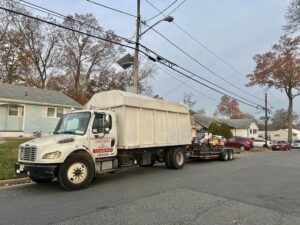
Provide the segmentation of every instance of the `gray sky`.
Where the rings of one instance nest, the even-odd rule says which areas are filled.
[[[163,22],[157,25],[156,29],[203,64],[234,85],[260,98],[264,98],[264,89],[259,87],[245,87],[247,80],[245,76],[253,71],[255,64],[252,58],[256,53],[263,53],[270,50],[272,44],[276,43],[283,34],[282,27],[285,23],[284,16],[290,0],[186,0],[172,15],[178,25],[191,34],[200,42],[231,64],[244,75],[238,73],[226,65],[190,38],[171,23]],[[211,115],[215,110],[221,95],[202,86],[184,78],[174,72],[166,73],[164,68],[158,69],[153,82],[153,92],[169,100],[182,101],[184,93],[193,93],[196,103],[194,110],[205,108],[207,115]],[[135,18],[130,17],[95,5],[83,0],[28,0],[28,1],[64,14],[85,13],[93,13],[104,28],[114,30],[116,34],[128,38],[133,36],[135,32]],[[161,55],[219,85],[258,104],[264,104],[263,102],[231,86],[209,72],[176,49],[151,30],[143,36],[141,42]],[[94,1],[134,14],[136,10],[136,0],[95,0]],[[269,101],[274,110],[287,107],[287,98],[284,93],[274,89],[269,89]],[[142,19],[148,19],[158,13],[145,0],[141,0],[141,9]],[[246,106],[240,103],[241,110],[257,117],[261,116],[260,110]],[[161,10],[175,0],[148,0]],[[299,105],[300,97],[295,100],[294,108],[296,112],[300,113]],[[163,17],[161,16],[149,21],[149,26]],[[171,10],[184,0],[178,0],[170,10]],[[178,81],[186,83],[187,87]]]

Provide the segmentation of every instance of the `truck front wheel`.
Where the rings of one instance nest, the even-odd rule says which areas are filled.
[[[66,190],[71,190],[69,191],[87,188],[92,181],[94,177],[94,169],[93,165],[92,160],[91,160],[81,155],[77,155],[76,154],[69,156],[69,157],[60,167],[58,173],[58,181],[61,187]]]

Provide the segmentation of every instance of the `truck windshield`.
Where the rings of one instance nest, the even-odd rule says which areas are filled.
[[[70,113],[63,116],[59,121],[55,129],[54,134],[72,134],[83,135],[85,134],[89,123],[90,117],[91,116],[90,112],[77,112],[75,113]]]

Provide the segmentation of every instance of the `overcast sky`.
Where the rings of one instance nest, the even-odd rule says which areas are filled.
[[[270,50],[272,44],[276,43],[283,34],[282,27],[285,23],[284,16],[290,0],[186,0],[173,14],[176,23],[203,44],[232,65],[241,73],[237,72],[211,54],[181,31],[172,23],[163,22],[157,25],[156,29],[200,62],[229,82],[243,90],[238,90],[206,70],[178,50],[151,30],[144,35],[141,42],[161,55],[219,85],[245,98],[262,105],[265,103],[250,95],[264,99],[264,88],[258,87],[245,87],[247,80],[245,75],[253,71],[255,64],[252,58],[255,54],[262,53]],[[205,108],[207,115],[212,115],[220,99],[221,95],[202,86],[186,79],[173,72],[167,73],[165,68],[158,68],[153,81],[153,91],[168,100],[177,101],[182,101],[184,93],[192,93],[197,103],[194,107],[194,110]],[[94,5],[84,0],[26,0],[28,1],[64,14],[85,13],[93,13],[104,28],[113,30],[118,35],[129,38],[135,34],[135,18]],[[136,15],[136,0],[93,0],[95,1],[127,12]],[[287,107],[287,98],[284,93],[274,89],[269,89],[269,101],[274,110]],[[147,20],[158,12],[144,0],[141,0],[141,12],[143,20]],[[259,110],[240,103],[240,107],[243,112],[249,113],[258,117],[262,115]],[[173,2],[175,0],[148,0],[161,10]],[[294,101],[295,111],[300,114],[300,97]],[[148,22],[149,26],[164,17],[162,15]],[[178,0],[167,13],[184,0]],[[186,83],[184,86],[180,81]]]

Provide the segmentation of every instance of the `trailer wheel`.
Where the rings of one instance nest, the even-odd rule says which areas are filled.
[[[228,151],[227,150],[223,150],[221,153],[220,157],[222,161],[227,161],[228,159]]]
[[[92,181],[94,177],[94,167],[92,161],[89,159],[80,155],[74,154],[69,157],[60,167],[58,173],[58,181],[60,185],[63,189],[71,191],[74,190],[82,189],[87,188]]]
[[[228,151],[228,160],[233,160],[234,158],[234,154],[232,150],[228,150],[227,153]]]
[[[185,161],[185,153],[183,149],[181,148],[176,148],[171,150],[170,151],[169,158],[170,164],[172,169],[182,169],[184,165]]]

